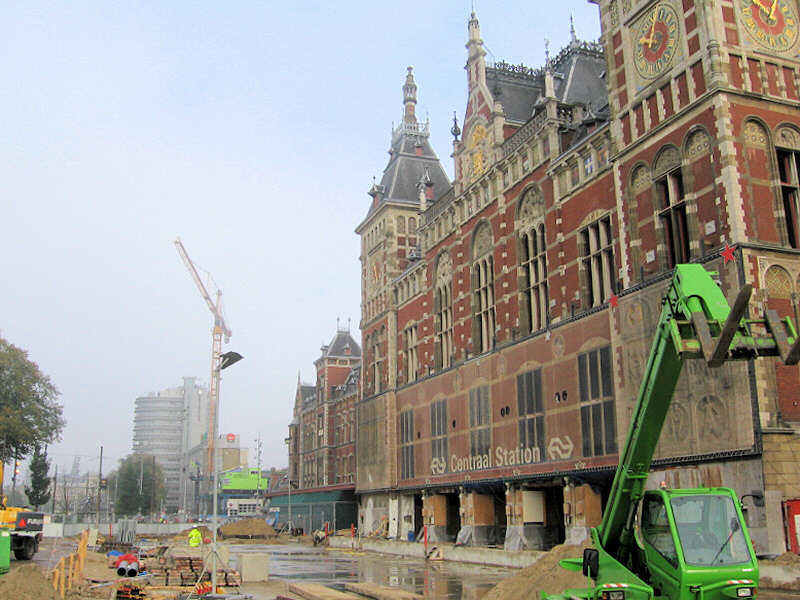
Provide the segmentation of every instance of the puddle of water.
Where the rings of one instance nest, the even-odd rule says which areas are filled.
[[[345,583],[355,582],[372,583],[413,592],[432,599],[451,600],[478,600],[512,571],[505,569],[459,563],[433,562],[418,559],[369,553],[326,552],[322,549],[290,546],[230,546],[231,561],[235,564],[235,554],[242,552],[270,553],[270,576],[293,582],[309,582],[318,583],[336,589],[343,589]]]

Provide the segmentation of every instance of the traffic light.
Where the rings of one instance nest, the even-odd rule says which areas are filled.
[[[108,487],[108,483],[106,478],[101,478],[100,481],[99,485],[100,489],[104,489]]]
[[[15,460],[15,468],[14,472],[15,474],[19,474],[20,473],[20,469],[21,461],[19,460]]]

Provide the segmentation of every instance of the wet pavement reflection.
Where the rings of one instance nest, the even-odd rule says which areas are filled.
[[[417,593],[429,598],[460,600],[478,600],[488,591],[512,572],[507,569],[470,564],[432,561],[388,555],[340,550],[303,547],[288,545],[230,546],[230,561],[235,564],[237,552],[270,553],[270,577],[298,583],[302,582],[317,583],[337,589],[343,589],[345,583],[354,582],[379,584]]]

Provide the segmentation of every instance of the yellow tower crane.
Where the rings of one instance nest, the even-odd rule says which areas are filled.
[[[216,288],[216,302],[213,301],[194,264],[189,257],[180,239],[178,237],[174,242],[178,251],[214,318],[214,326],[212,332],[212,355],[211,376],[209,388],[209,416],[207,466],[206,472],[209,478],[215,472],[214,457],[214,448],[217,442],[216,438],[217,434],[216,430],[218,403],[217,395],[219,387],[217,380],[220,376],[222,340],[227,344],[232,334],[225,321],[222,305],[221,292],[214,282]],[[209,279],[213,283],[213,278],[209,275]]]

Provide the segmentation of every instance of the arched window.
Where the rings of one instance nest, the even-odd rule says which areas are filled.
[[[434,300],[435,362],[437,369],[447,368],[452,365],[455,349],[454,350],[452,291],[452,259],[449,253],[445,252],[438,257],[435,275]]]
[[[519,207],[518,218],[519,226],[518,241],[520,272],[521,313],[520,324],[523,333],[529,333],[542,329],[547,326],[548,292],[546,241],[544,219],[544,201],[539,188],[532,188],[525,192]]]
[[[476,228],[473,240],[472,286],[473,294],[473,352],[478,353],[488,352],[493,348],[495,339],[495,305],[493,255],[493,239],[491,230],[487,222],[483,222]]]
[[[782,213],[786,235],[786,241],[788,246],[796,249],[800,247],[800,135],[794,128],[782,127],[777,132],[775,139],[778,174],[781,192],[781,202],[779,214]],[[761,125],[754,122],[748,122],[750,129],[760,128],[765,144],[766,142],[766,132]],[[750,139],[757,137],[751,134]]]
[[[670,146],[660,152],[656,160],[653,172],[656,197],[657,215],[666,247],[665,266],[671,269],[677,264],[689,262],[690,258],[689,232],[685,191],[681,167],[681,155],[677,148]]]

